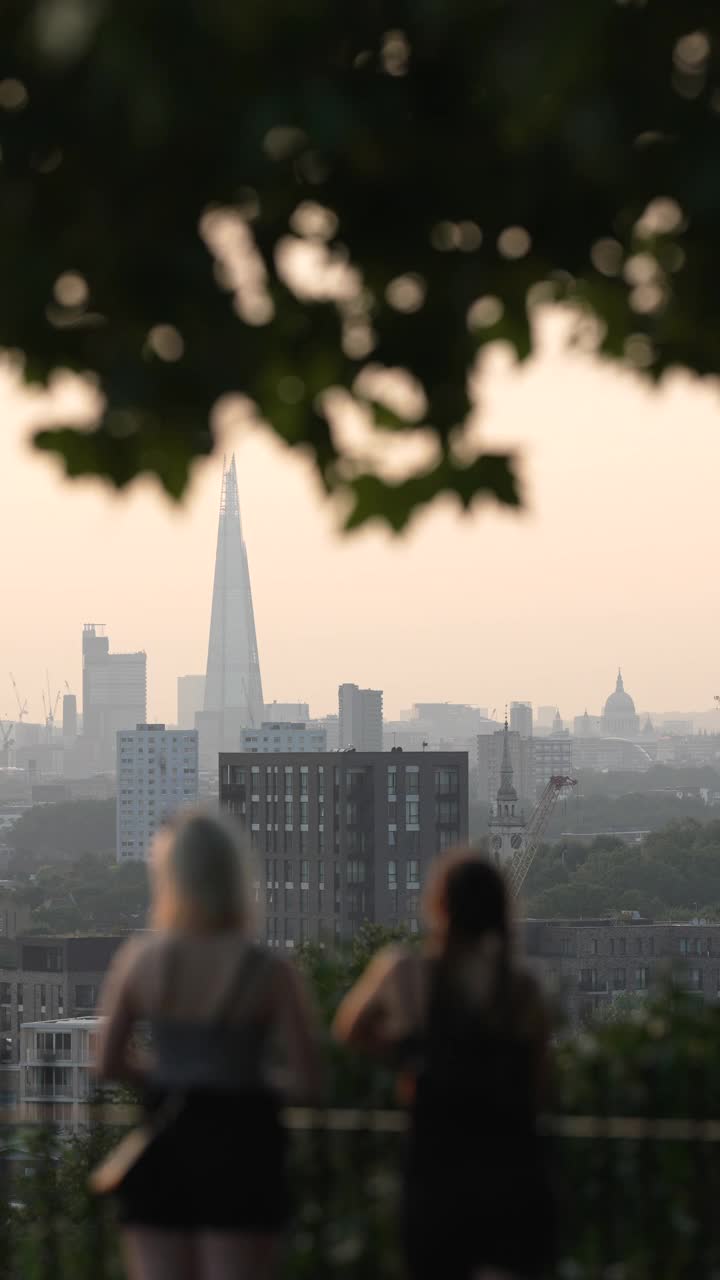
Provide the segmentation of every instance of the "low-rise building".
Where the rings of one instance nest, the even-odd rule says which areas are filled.
[[[52,1019],[23,1023],[20,1029],[20,1060],[21,1064],[19,1098],[20,1104],[35,1103],[83,1103],[89,1100],[93,1091],[93,1078],[92,1071],[96,1055],[96,1038],[102,1020],[98,1016]]]
[[[19,1098],[20,1042],[22,1024],[44,1020],[82,1019],[95,1014],[102,983],[116,950],[124,940],[124,936],[42,936],[26,935],[11,939],[0,938],[0,1102],[15,1102]]]
[[[520,927],[527,962],[546,988],[559,996],[563,1009],[572,1023],[582,1021],[605,1009],[617,996],[629,994],[644,996],[671,979],[682,989],[708,1001],[716,1002],[720,997],[720,924],[696,922],[655,922],[641,918],[620,917],[576,920],[523,920]]]

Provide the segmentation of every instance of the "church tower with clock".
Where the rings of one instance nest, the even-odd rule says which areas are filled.
[[[524,816],[520,809],[513,778],[513,770],[509,747],[508,724],[506,717],[504,729],[503,751],[500,775],[500,784],[489,825],[490,837],[490,848],[494,861],[501,869],[507,866],[514,856],[525,846],[525,829]]]

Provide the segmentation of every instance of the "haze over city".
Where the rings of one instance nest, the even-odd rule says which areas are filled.
[[[480,428],[488,442],[517,446],[522,456],[527,508],[518,517],[487,504],[464,518],[449,499],[417,517],[407,534],[397,539],[379,528],[348,537],[338,534],[338,511],[322,501],[305,460],[275,444],[261,428],[228,434],[227,447],[236,449],[243,527],[248,549],[266,698],[308,700],[315,715],[336,709],[337,684],[346,679],[384,689],[388,719],[420,699],[475,702],[491,709],[514,697],[558,705],[563,715],[600,710],[620,663],[640,711],[710,711],[718,680],[715,640],[719,606],[709,556],[714,541],[720,452],[717,388],[677,374],[658,393],[580,354],[559,353],[555,320],[545,324],[545,352],[518,369],[498,348],[486,372]],[[187,500],[176,508],[148,481],[119,496],[98,482],[59,482],[56,466],[28,450],[25,439],[40,402],[4,369],[0,375],[2,503],[5,534],[4,591],[3,670],[13,670],[34,719],[41,719],[40,690],[48,667],[52,686],[80,688],[80,627],[87,620],[105,622],[116,650],[145,648],[148,655],[148,716],[171,723],[176,715],[176,676],[205,668],[221,461],[199,462]],[[12,692],[7,681],[0,714],[14,715]],[[55,395],[58,416],[76,387]]]

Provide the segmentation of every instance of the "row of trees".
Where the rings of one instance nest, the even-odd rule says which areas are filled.
[[[524,887],[523,914],[539,917],[596,916],[619,910],[636,910],[649,916],[683,918],[701,915],[720,918],[720,820],[703,824],[693,819],[685,819],[648,835],[641,844],[629,845],[611,836],[599,837],[589,844],[573,841],[559,842],[540,850]]]

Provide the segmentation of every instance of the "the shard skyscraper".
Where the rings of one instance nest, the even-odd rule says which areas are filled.
[[[263,719],[264,705],[247,553],[241,526],[235,458],[233,454],[229,467],[223,467],[223,473],[203,712],[197,716],[202,764],[207,768],[217,768],[217,751],[240,749],[240,730],[261,725]]]

